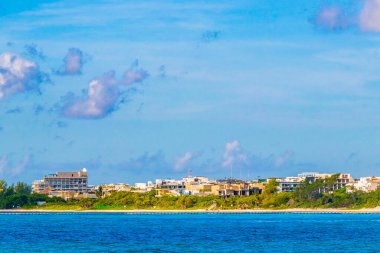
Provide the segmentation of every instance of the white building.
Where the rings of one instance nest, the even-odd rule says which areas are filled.
[[[282,178],[276,179],[279,185],[279,192],[291,192],[295,190],[295,188],[299,186],[300,184],[304,179],[305,178],[299,177],[285,177],[287,178]]]
[[[141,190],[146,190],[147,188],[147,184],[145,183],[135,183],[134,188]]]
[[[352,185],[355,190],[361,190],[359,191],[369,192],[377,190],[380,185],[380,177],[373,176],[371,177],[363,177],[354,183]]]

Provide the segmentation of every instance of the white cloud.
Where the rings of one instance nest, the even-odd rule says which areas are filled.
[[[121,94],[118,87],[117,83],[115,79],[115,73],[111,71],[101,76],[96,78],[90,82],[88,86],[87,93],[81,97],[77,97],[72,94],[67,95],[63,99],[64,106],[63,111],[63,115],[68,117],[77,118],[100,118],[104,117],[116,109]]]
[[[103,118],[117,109],[120,103],[123,103],[128,95],[129,88],[122,85],[123,84],[131,85],[142,81],[149,76],[145,70],[137,68],[138,64],[137,61],[127,70],[121,80],[116,80],[114,71],[110,71],[94,79],[88,84],[88,88],[82,96],[77,96],[72,93],[69,93],[61,99],[62,115],[68,117],[75,118],[94,119]]]
[[[371,32],[380,32],[380,0],[366,0],[362,9],[359,16],[359,23],[361,30]]]
[[[239,162],[245,162],[247,158],[246,154],[241,150],[240,142],[236,140],[226,143],[224,152],[223,157],[223,161],[222,163],[223,167],[230,167]]]
[[[10,96],[10,95],[26,91],[38,91],[40,83],[44,81],[43,75],[40,71],[38,65],[34,62],[23,59],[19,55],[7,52],[0,55],[0,99]]]
[[[174,167],[175,171],[182,171],[193,158],[194,157],[192,153],[193,152],[186,152],[183,156],[176,159],[176,162]]]

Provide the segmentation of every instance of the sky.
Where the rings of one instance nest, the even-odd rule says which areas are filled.
[[[19,181],[30,182],[57,171],[77,171],[85,167],[89,172],[89,184],[143,182],[160,178],[182,178],[191,170],[193,174],[216,178],[234,177],[241,179],[293,176],[305,171],[315,171],[323,173],[348,172],[356,177],[380,175],[380,0],[301,0],[287,1],[269,0],[203,1],[145,0],[71,1],[38,0],[32,1],[0,0],[0,177],[11,183]]]

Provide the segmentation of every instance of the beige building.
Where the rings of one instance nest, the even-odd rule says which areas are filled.
[[[82,195],[89,192],[88,181],[88,174],[86,169],[82,169],[81,171],[75,172],[59,172],[52,174],[46,175],[43,179],[39,180],[33,182],[32,187],[32,192],[43,194],[47,194],[50,196],[61,196],[62,194],[66,196]]]
[[[247,183],[243,182],[237,183],[221,182],[216,185],[211,186],[211,191],[213,195],[224,196],[222,197],[239,196],[249,196],[255,194],[255,193],[260,194],[262,191],[262,189],[258,187],[254,187]]]

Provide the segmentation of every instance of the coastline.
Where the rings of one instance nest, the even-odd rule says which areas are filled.
[[[142,214],[200,214],[204,213],[213,214],[256,214],[254,213],[261,214],[282,214],[280,213],[287,214],[342,214],[380,214],[380,206],[375,208],[349,209],[330,208],[328,209],[319,208],[315,209],[304,208],[282,209],[277,210],[271,209],[249,209],[239,210],[241,209],[233,210],[209,210],[205,209],[185,210],[149,210],[145,209],[123,210],[112,209],[100,210],[69,210],[35,209],[0,209],[0,213],[44,213],[119,213]]]

